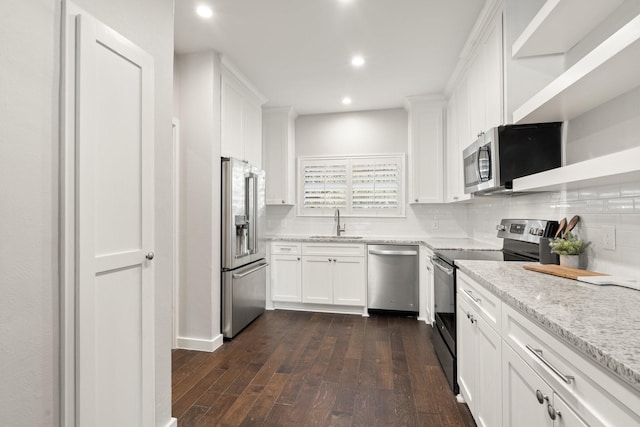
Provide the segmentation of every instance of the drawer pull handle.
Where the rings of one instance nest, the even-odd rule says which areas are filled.
[[[466,289],[463,289],[464,291],[474,302],[478,303],[482,300],[479,298],[477,298],[473,296],[472,292]]]
[[[563,381],[567,384],[569,384],[576,379],[572,376],[565,375],[562,373],[548,361],[543,357],[543,351],[539,349],[535,349],[527,344],[526,349],[528,350],[556,375]]]

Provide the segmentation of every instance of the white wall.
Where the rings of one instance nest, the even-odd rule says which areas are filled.
[[[176,114],[180,120],[181,162],[180,192],[181,196],[181,225],[179,317],[178,347],[212,351],[222,344],[220,321],[220,142],[220,59],[216,53],[210,51],[176,56],[176,93],[179,99]]]
[[[407,153],[408,147],[408,113],[402,109],[384,110],[299,116],[295,123],[295,151],[297,156],[374,154]],[[342,222],[346,227],[346,235],[405,237],[429,236],[465,237],[467,232],[466,221],[466,208],[458,205],[407,205],[405,218],[363,218],[345,217]],[[295,207],[267,206],[267,221],[268,235],[335,234],[335,225],[333,217],[297,217]]]
[[[299,116],[295,122],[296,156],[369,154],[384,153],[406,153],[408,148],[408,113],[403,109],[383,110],[328,114],[306,115]]]
[[[57,414],[57,294],[57,151],[58,147],[57,130],[59,19],[59,4],[53,0],[3,0],[0,4],[0,129],[0,297],[2,305],[0,312],[0,410],[2,424],[38,426],[54,425]]]
[[[47,426],[58,424],[58,338],[58,169],[59,69],[60,11],[62,0],[0,1],[0,91],[3,100],[0,104],[0,142],[2,149],[0,160],[0,181],[2,186],[0,209],[0,288],[3,306],[0,316],[0,412],[3,424],[14,425]],[[154,55],[155,65],[156,247],[156,422],[160,427],[170,423],[171,400],[170,375],[171,299],[171,230],[170,216],[171,124],[173,41],[173,2],[169,0],[78,0],[76,4]]]

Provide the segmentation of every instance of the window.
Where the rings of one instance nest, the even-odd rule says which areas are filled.
[[[343,157],[299,157],[299,215],[319,216],[333,215],[337,207],[344,215],[359,216],[404,216],[404,155]]]

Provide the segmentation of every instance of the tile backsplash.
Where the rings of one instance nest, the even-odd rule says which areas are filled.
[[[467,237],[498,246],[503,244],[496,236],[496,226],[502,218],[534,218],[558,220],[578,214],[582,219],[574,231],[582,238],[592,242],[588,252],[588,269],[610,274],[634,278],[640,282],[640,180],[619,185],[594,187],[577,190],[496,197],[476,198],[469,203],[451,204],[408,205],[405,218],[384,218],[342,217],[342,223],[346,225],[346,235],[389,237]],[[268,235],[327,235],[336,233],[333,217],[298,217],[295,207],[269,206],[267,210]],[[608,249],[606,243],[611,247],[612,239],[616,249]]]
[[[577,190],[523,195],[500,198],[475,199],[473,203],[468,205],[467,212],[469,236],[481,241],[496,242],[495,226],[502,217],[552,219],[559,220],[564,217],[579,215],[581,219],[574,232],[587,241],[592,242],[588,252],[589,263],[587,269],[605,273],[635,278],[640,281],[640,181],[617,185],[596,187]],[[608,249],[606,243],[610,242],[615,239],[615,249]]]

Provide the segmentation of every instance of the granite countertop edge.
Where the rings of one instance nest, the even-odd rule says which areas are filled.
[[[592,343],[551,319],[547,316],[493,283],[474,270],[473,262],[463,261],[456,261],[457,266],[465,273],[499,297],[505,302],[525,315],[530,319],[569,346],[585,356],[611,373],[637,391],[640,391],[640,372],[631,368],[615,357]],[[514,267],[521,268],[524,263],[510,263]],[[574,280],[556,277],[552,279],[572,282]],[[542,273],[528,272],[533,275]]]
[[[374,244],[407,244],[424,246],[433,251],[442,250],[498,250],[502,249],[498,246],[468,238],[462,237],[449,238],[435,237],[420,237],[400,236],[396,237],[382,236],[364,236],[361,238],[350,238],[349,236],[339,237],[326,236],[320,237],[315,237],[303,235],[274,235],[265,237],[267,241],[288,241],[306,243],[351,243]]]

